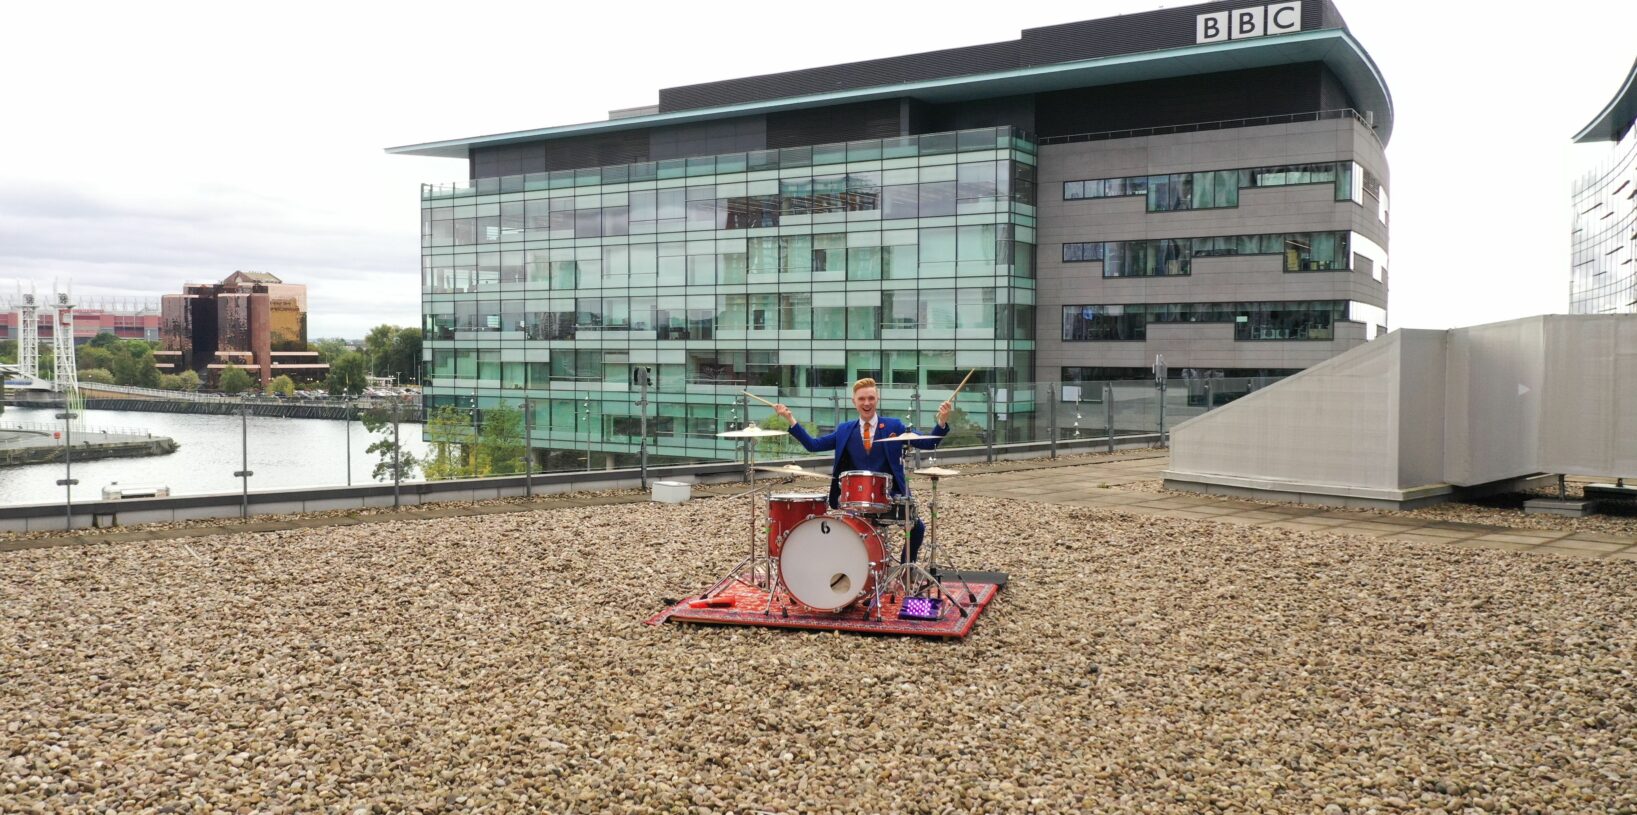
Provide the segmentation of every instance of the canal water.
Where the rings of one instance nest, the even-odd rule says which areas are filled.
[[[102,487],[112,484],[170,487],[172,495],[237,492],[242,486],[232,474],[242,468],[241,417],[102,410],[85,410],[81,421],[86,428],[139,428],[174,439],[181,446],[175,454],[143,458],[98,460],[72,464],[73,476],[80,482],[73,492],[74,501],[100,499]],[[348,484],[348,453],[351,449],[351,484],[375,483],[370,474],[378,460],[364,451],[373,439],[361,423],[335,420],[252,417],[248,417],[249,486],[252,492],[286,488]],[[55,485],[65,472],[62,463],[0,467],[0,505],[62,502],[65,488]],[[0,425],[62,423],[52,417],[59,409],[8,406],[0,417]],[[419,455],[425,453],[421,424],[401,424],[400,439],[404,450]]]

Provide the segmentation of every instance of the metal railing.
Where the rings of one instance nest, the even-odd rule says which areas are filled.
[[[16,422],[0,422],[0,432],[8,431],[17,432],[49,434],[64,431],[62,423]],[[144,437],[151,436],[151,431],[145,428],[131,427],[83,427],[77,426],[73,429],[76,434],[95,435],[114,435]]]
[[[180,447],[158,458],[73,461],[73,473],[91,484],[134,479],[167,486],[177,496],[234,492],[246,497],[252,484],[264,490],[331,487],[380,480],[394,484],[478,477],[638,469],[646,484],[649,467],[740,461],[752,447],[758,461],[769,463],[812,456],[788,434],[747,443],[719,437],[752,421],[774,428],[773,411],[740,391],[787,404],[814,436],[854,417],[850,387],[798,388],[691,381],[681,393],[639,383],[619,392],[583,388],[572,394],[534,391],[514,398],[488,386],[477,391],[481,410],[471,410],[473,391],[434,393],[422,427],[419,400],[383,401],[376,411],[364,400],[350,403],[358,408],[326,419],[296,419],[258,414],[256,399],[220,399],[228,411],[155,410],[154,436],[173,437]],[[954,450],[969,458],[1111,450],[1118,446],[1164,444],[1169,430],[1179,423],[1272,384],[1277,378],[1186,377],[1157,382],[1153,380],[987,384],[977,378],[957,395],[940,373],[935,384],[880,386],[880,411],[924,431],[933,428],[941,402],[953,399],[956,412],[939,451],[915,451],[921,462]],[[63,488],[66,464],[23,464],[0,498],[0,505],[73,501]],[[0,422],[0,429],[71,435],[75,443],[103,433],[145,437],[148,429],[68,425],[82,415],[94,423],[98,410],[126,410],[121,406],[57,414],[61,422]],[[176,400],[175,392],[122,388]],[[139,421],[122,412],[115,422]]]

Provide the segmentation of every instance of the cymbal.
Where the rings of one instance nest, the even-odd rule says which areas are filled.
[[[907,442],[911,441],[936,439],[943,438],[940,436],[924,435],[912,431],[884,438],[874,439],[872,443],[901,442]]]
[[[759,428],[753,423],[742,429],[716,434],[720,438],[740,439],[749,438],[772,438],[786,435],[786,431]]]
[[[819,472],[806,470],[796,465],[782,466],[773,466],[757,465],[755,470],[793,476],[802,476],[829,480],[832,476]]]
[[[959,475],[960,471],[939,467],[930,467],[913,471],[915,475],[946,477]]]

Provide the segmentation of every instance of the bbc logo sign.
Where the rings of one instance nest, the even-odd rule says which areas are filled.
[[[1215,13],[1198,15],[1196,19],[1196,43],[1210,43],[1297,32],[1301,30],[1302,2],[1279,3]]]

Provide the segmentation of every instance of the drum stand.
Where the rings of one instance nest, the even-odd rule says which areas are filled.
[[[909,550],[915,524],[920,519],[914,500],[909,500],[906,505],[905,522],[905,560],[888,569],[885,580],[877,582],[875,605],[878,619],[881,612],[880,594],[882,582],[888,586],[897,585],[901,588],[905,597],[917,595],[929,585],[938,597],[955,608],[963,618],[968,616],[968,609],[943,587],[942,581],[921,565],[919,556],[911,560]],[[925,562],[937,567],[936,513],[938,476],[930,476],[933,481],[933,500],[930,508],[932,524],[928,532],[928,551]],[[962,578],[962,585],[966,586],[969,602],[975,602],[975,595]],[[909,444],[904,444],[900,455],[906,460]],[[906,498],[908,491],[908,474],[906,471],[905,482]]]

